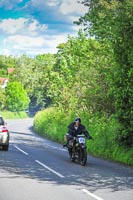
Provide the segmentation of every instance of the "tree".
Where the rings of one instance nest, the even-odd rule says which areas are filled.
[[[0,86],[0,110],[3,110],[5,107],[6,98],[5,94],[5,90],[3,90]]]
[[[31,109],[38,109],[43,108],[50,103],[50,100],[48,96],[47,98],[47,90],[49,86],[49,74],[51,73],[54,63],[55,58],[53,54],[45,54],[41,55],[37,55],[35,59],[27,57],[29,56],[23,55],[17,59],[18,65],[19,66],[15,69],[14,73],[10,79],[12,82],[15,78],[15,80],[21,82],[28,95],[30,99],[30,105],[29,105]]]
[[[6,93],[6,106],[9,111],[23,111],[28,107],[29,103],[29,96],[28,98],[27,93],[24,89],[21,83],[19,82],[9,82],[7,86],[5,91]]]
[[[0,76],[4,77],[8,77],[8,68],[16,68],[17,66],[17,59],[15,57],[9,56],[0,55]]]
[[[93,112],[98,112],[102,113],[109,114],[113,112],[112,99],[110,94],[109,96],[109,90],[110,80],[109,76],[112,70],[113,56],[111,50],[107,48],[108,46],[99,42],[95,39],[90,39],[84,34],[80,31],[77,37],[69,37],[67,43],[59,45],[58,48],[59,50],[57,54],[56,62],[54,66],[54,70],[51,74],[52,78],[51,79],[51,83],[49,89],[56,105],[61,105],[66,110],[85,110]]]
[[[117,135],[117,138],[120,144],[130,146],[132,146],[133,142],[133,117],[132,119],[133,113],[133,105],[132,101],[133,97],[132,87],[133,83],[132,84],[133,76],[133,14],[132,16],[133,6],[132,1],[128,0],[124,0],[120,1],[112,0],[104,1],[106,0],[85,0],[80,2],[87,6],[89,11],[84,16],[80,18],[78,24],[83,23],[86,30],[88,30],[90,35],[92,35],[100,41],[104,43],[105,42],[111,45],[114,52],[114,56],[116,63],[114,67],[114,72],[112,75],[112,82],[111,89],[114,96],[114,103],[116,115],[121,125],[121,127]]]

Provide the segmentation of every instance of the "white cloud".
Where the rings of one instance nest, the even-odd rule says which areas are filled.
[[[13,34],[23,29],[24,28],[24,24],[25,24],[27,20],[22,18],[17,19],[13,19],[9,18],[10,19],[5,19],[1,21],[0,25],[0,29],[4,32],[8,34]]]
[[[11,18],[0,20],[0,31],[1,35],[0,40],[0,54],[13,55],[20,55],[24,53],[28,55],[35,55],[45,53],[56,53],[58,49],[57,48],[58,45],[67,41],[68,37],[68,34],[72,36],[76,35],[78,30],[82,27],[73,24],[73,21],[78,20],[80,16],[82,16],[87,10],[82,4],[78,4],[76,0],[32,0],[28,1],[26,5],[22,4],[22,8],[18,6],[18,3],[22,2],[22,0],[0,0],[0,5],[7,9],[11,9],[15,8],[15,11],[19,12],[20,10],[25,14],[25,18],[21,17],[16,19],[17,18]],[[48,23],[50,19],[49,26],[45,24],[47,20]],[[15,16],[10,16],[13,17]]]
[[[32,0],[29,2],[27,2],[35,6],[37,6],[41,8],[43,4],[43,6],[45,5],[46,7],[46,5],[51,7],[52,6],[57,6],[61,5],[62,11],[65,11],[65,7],[67,11],[69,7],[70,13],[71,11],[75,11],[79,13],[80,13],[85,9],[86,9],[84,5],[80,3],[78,3],[78,0],[44,0],[46,1],[42,0]]]
[[[38,21],[36,20],[32,20],[29,24],[28,22],[28,27],[27,28],[30,33],[33,32],[35,32],[33,33],[40,31],[38,32],[42,32],[45,31],[48,27],[48,26],[44,24],[40,25]]]
[[[81,28],[79,27],[73,26],[73,21],[76,19],[74,18],[78,19],[85,14],[88,10],[89,9],[82,4],[77,2],[79,1],[77,0],[37,0],[31,0],[31,1],[27,3],[27,7],[26,12],[29,13],[27,12],[31,13],[31,16],[34,12],[36,18],[43,23],[47,22],[50,20],[50,27],[52,27],[51,21],[52,22],[54,26],[54,22],[57,25],[55,29],[58,30],[60,24],[57,23],[60,22],[63,24],[64,21],[64,27],[66,23],[67,24],[68,30],[69,33],[71,31],[69,30],[75,31],[75,32]],[[63,28],[62,30],[60,29],[59,31],[63,31]],[[66,30],[65,26],[64,29]],[[40,14],[35,14],[38,13]]]
[[[7,45],[11,46],[10,45],[15,49],[24,49],[28,47],[32,47],[31,46],[34,48],[35,47],[42,47],[40,46],[44,45],[44,39],[41,37],[33,37],[18,35],[14,35],[16,36],[10,36],[6,39],[4,40],[4,44]]]
[[[83,25],[79,25],[73,24],[71,27],[71,29],[75,31],[76,32],[77,32],[82,29],[83,31],[84,27]],[[70,21],[74,21],[72,22],[77,21],[79,20],[79,16],[71,16],[69,17]]]
[[[32,0],[26,4],[28,5],[28,6],[35,9],[40,10],[40,11],[45,10],[46,6],[48,8],[49,6],[52,10],[52,8],[56,10],[58,16],[59,13],[63,15],[67,15],[71,14],[74,15],[76,14],[81,15],[85,13],[86,11],[87,13],[87,7],[86,7],[82,4],[77,2],[79,1],[76,0]]]
[[[67,34],[60,34],[56,35],[53,33],[55,35],[48,35],[48,32],[46,32],[47,27],[44,23],[44,25],[39,24],[38,20],[22,18],[14,19],[13,19],[9,18],[11,19],[5,19],[0,22],[0,29],[3,34],[4,34],[5,38],[2,43],[2,40],[0,40],[1,45],[0,46],[0,54],[13,55],[17,55],[25,53],[29,55],[33,53],[35,55],[42,53],[55,53],[57,52],[57,48],[56,48],[59,44],[67,41]]]
[[[36,8],[38,10],[44,10],[42,9],[46,8],[46,2],[43,0],[32,0],[26,4],[29,6],[30,5],[32,7]],[[46,1],[47,1],[48,0],[46,0]]]
[[[59,0],[49,0],[47,3],[48,6],[53,7],[57,6],[61,3],[60,2]]]
[[[2,48],[1,50],[0,48],[0,54],[13,55],[18,55],[26,53],[28,55],[34,55],[46,53],[57,53],[57,46],[61,43],[63,43],[67,41],[67,35],[63,34],[65,35],[56,35],[52,36],[48,35],[36,37],[25,36],[19,35],[14,36],[10,36],[4,40],[4,44]]]
[[[11,1],[7,0],[0,0],[0,7],[3,7],[7,9],[8,10],[10,10],[14,8],[17,3],[20,3],[24,0],[9,0]]]
[[[21,34],[25,34],[36,35],[37,33],[37,32],[41,31],[45,31],[47,28],[47,26],[43,24],[44,25],[40,25],[38,21],[33,19],[20,18],[16,19],[8,18],[10,19],[5,19],[0,22],[0,30],[6,34],[12,34],[10,35],[21,33]]]
[[[60,35],[47,36],[46,38],[47,40],[45,42],[47,46],[51,49],[53,48],[56,49],[56,48],[59,44],[64,43],[66,42],[68,38],[66,37],[69,37],[65,34],[62,34]]]
[[[63,1],[62,2],[62,3],[59,9],[62,14],[66,15],[71,14],[75,14],[76,13],[80,15],[85,13],[86,11],[87,13],[87,8],[83,5],[78,3],[77,0],[65,0]]]
[[[37,6],[41,8],[43,7],[41,6],[46,6],[44,7],[48,6],[52,7],[53,6],[57,6],[63,1],[61,0],[32,0],[28,3],[30,3],[35,6]]]
[[[7,56],[13,55],[12,54],[10,50],[5,48],[6,49],[3,49],[0,53]]]
[[[14,35],[16,36],[10,36],[4,40],[4,46],[3,44],[2,54],[14,55],[18,55],[23,54],[25,53],[29,55],[32,52],[34,52],[35,56],[39,51],[39,50],[43,48],[45,44],[45,42],[44,38],[40,37],[33,37],[18,35]]]

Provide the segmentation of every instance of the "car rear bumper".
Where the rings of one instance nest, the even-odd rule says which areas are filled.
[[[9,144],[9,133],[0,133],[0,145]]]

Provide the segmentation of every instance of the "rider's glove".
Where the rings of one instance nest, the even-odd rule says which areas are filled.
[[[88,139],[93,139],[92,136],[87,136]]]

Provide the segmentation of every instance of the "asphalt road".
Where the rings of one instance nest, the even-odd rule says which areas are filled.
[[[77,163],[72,163],[69,159],[67,151],[61,145],[40,137],[38,136],[32,131],[33,119],[29,118],[30,119],[16,120],[8,120],[7,122],[10,133],[10,146],[8,152],[0,150],[0,200],[66,200],[70,199],[75,200],[133,200],[133,168],[128,167],[93,157],[88,155],[88,161],[86,166],[81,166]]]

